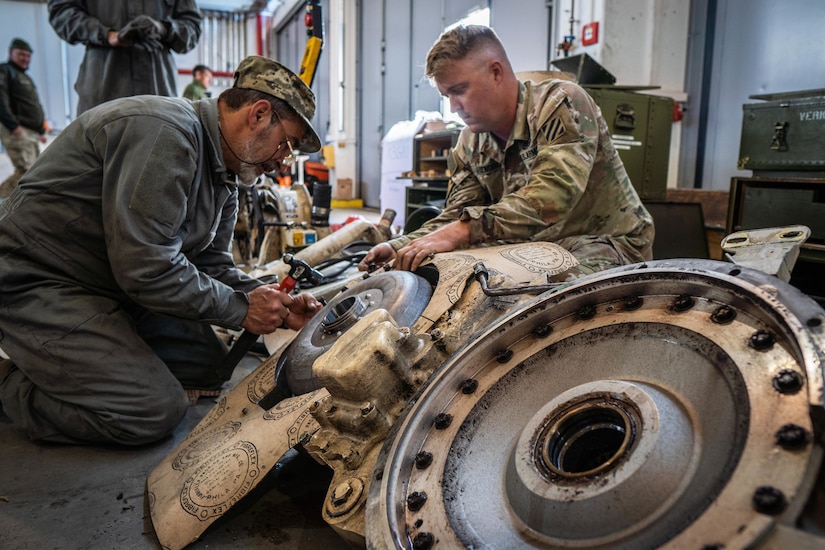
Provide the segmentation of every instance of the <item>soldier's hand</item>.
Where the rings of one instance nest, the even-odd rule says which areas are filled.
[[[361,271],[373,271],[381,267],[396,257],[396,250],[388,243],[384,242],[374,246],[368,252],[358,265],[358,269]]]
[[[398,251],[393,267],[400,270],[415,271],[421,264],[430,259],[438,252],[448,252],[466,246],[469,242],[469,224],[458,221],[454,221],[426,235],[415,239]]]

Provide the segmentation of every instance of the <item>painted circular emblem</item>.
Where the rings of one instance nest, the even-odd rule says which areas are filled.
[[[200,434],[192,437],[191,442],[179,452],[172,463],[172,468],[176,470],[183,470],[202,460],[204,456],[214,452],[214,449],[218,449],[229,441],[237,434],[241,427],[241,422],[230,421],[209,431],[204,431]]]
[[[515,263],[533,273],[547,273],[554,275],[563,272],[577,265],[574,259],[566,250],[551,243],[541,243],[545,246],[520,246],[502,250],[502,257]]]
[[[310,401],[312,401],[319,392],[318,390],[312,392],[284,400],[278,403],[273,407],[265,412],[263,418],[269,421],[277,421],[284,417],[292,414],[298,410],[305,407]]]
[[[227,398],[225,395],[220,398],[213,409],[209,411],[205,417],[200,422],[193,431],[190,437],[204,432],[208,430],[217,423],[226,410]]]
[[[202,521],[224,514],[252,489],[256,478],[260,475],[257,449],[253,443],[246,441],[238,441],[230,446],[220,450],[210,457],[186,480],[180,495],[181,506],[183,510]]]
[[[251,403],[257,403],[274,389],[275,385],[275,372],[278,360],[280,356],[274,353],[268,360],[256,368],[254,375],[249,381],[247,385],[247,397]]]

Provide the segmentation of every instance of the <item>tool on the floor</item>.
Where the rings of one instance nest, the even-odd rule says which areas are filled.
[[[288,293],[292,291],[300,280],[307,280],[316,285],[320,283],[324,277],[323,273],[315,269],[303,260],[296,258],[291,254],[284,254],[282,261],[291,267],[288,273],[278,287],[279,291]],[[217,369],[217,374],[224,380],[228,380],[238,363],[249,351],[260,336],[245,329],[235,342]]]

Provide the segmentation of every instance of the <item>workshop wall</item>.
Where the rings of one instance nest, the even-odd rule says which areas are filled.
[[[278,61],[295,72],[299,73],[307,41],[307,31],[304,22],[305,2],[295,2],[290,8],[286,16],[280,19],[276,24],[270,21],[271,32],[265,34],[270,43],[269,48],[264,48],[266,55],[274,55]],[[316,97],[316,112],[311,122],[321,138],[324,142],[329,129],[331,103],[330,92],[330,66],[328,56],[329,45],[324,43],[311,88]],[[326,42],[330,26],[330,15],[329,10],[322,10],[324,20],[325,38]],[[320,154],[312,155],[313,160],[320,160]]]
[[[693,63],[687,74],[690,98],[686,112],[683,142],[690,152],[684,152],[681,167],[685,172],[680,179],[680,187],[698,186],[707,189],[729,190],[732,177],[750,177],[753,172],[737,170],[744,104],[757,102],[750,95],[806,90],[823,89],[825,81],[825,3],[820,0],[787,0],[780,2],[769,0],[693,0],[697,10],[696,17],[705,16],[704,24],[691,26],[695,29],[716,28],[711,44],[703,34],[699,36],[695,56],[704,59],[710,47],[710,62],[698,69]]]
[[[743,106],[752,94],[822,88],[825,72],[820,53],[825,50],[825,4],[819,0],[789,0],[779,3],[772,0],[691,0],[687,38],[672,29],[684,26],[684,20],[672,17],[673,0],[624,0],[620,2],[575,1],[573,32],[581,38],[583,24],[598,21],[601,40],[597,58],[623,83],[663,85],[663,92],[679,92],[678,80],[683,77],[684,111],[677,180],[678,186],[726,190],[732,177],[748,176],[750,172],[736,171]],[[573,0],[522,0],[515,4],[509,0],[360,0],[358,21],[359,159],[358,194],[368,206],[379,207],[380,140],[395,122],[412,118],[417,110],[439,110],[439,95],[422,76],[425,54],[443,28],[476,7],[490,7],[491,23],[510,52],[516,71],[547,68],[547,61],[559,55],[557,46],[570,27],[568,10]],[[72,87],[84,48],[63,43],[49,26],[45,2],[0,0],[0,49],[16,36],[29,40],[35,51],[29,71],[37,86],[50,124],[60,130],[72,119],[76,98]],[[282,23],[272,40],[272,52],[297,69],[305,38],[301,23],[303,1],[287,0],[289,24]],[[323,136],[329,120],[329,83],[322,74],[329,59],[323,53],[314,90],[319,99],[319,112],[314,122]],[[255,52],[255,18],[247,20],[246,43],[250,53]],[[202,54],[199,50],[178,58],[178,68],[191,68]],[[191,77],[182,74],[179,80],[181,90]],[[651,13],[659,23],[650,33]]]
[[[550,12],[546,0],[521,0],[516,10],[510,0],[392,0],[391,7],[388,0],[361,0],[360,67],[360,117],[361,127],[359,135],[361,196],[366,205],[378,207],[381,175],[380,162],[380,142],[395,122],[413,119],[417,111],[440,111],[441,99],[437,91],[424,76],[426,54],[445,27],[463,18],[473,9],[489,7],[491,22],[511,56],[515,71],[546,69],[551,30]]]

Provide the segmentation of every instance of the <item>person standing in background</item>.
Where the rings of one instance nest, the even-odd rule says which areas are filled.
[[[198,64],[193,69],[193,81],[187,85],[182,94],[185,98],[195,101],[211,97],[211,92],[207,91],[212,81],[213,74],[210,68],[204,65]]]
[[[195,0],[127,0],[121,1],[99,0],[48,0],[49,22],[59,37],[71,44],[85,44],[86,50],[75,85],[79,97],[77,108],[78,115],[99,104],[117,98],[146,94],[177,97],[176,78],[176,67],[172,52],[185,53],[193,49],[200,39],[202,16]]]
[[[31,166],[39,154],[39,143],[46,143],[46,133],[44,113],[33,80],[25,73],[31,61],[32,49],[27,42],[19,38],[14,38],[9,47],[9,58],[7,62],[0,65],[0,141],[5,148],[15,171],[0,184],[0,199],[6,199],[17,186],[20,179]]]

